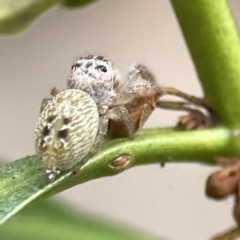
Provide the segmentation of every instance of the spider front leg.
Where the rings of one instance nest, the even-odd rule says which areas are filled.
[[[109,117],[110,121],[110,129],[113,135],[120,137],[127,137],[134,138],[135,126],[135,124],[127,108],[123,105],[119,105],[109,110],[108,111],[107,116]]]
[[[134,133],[138,130],[141,129],[148,118],[151,114],[153,110],[152,106],[147,103],[143,103],[145,104],[139,106],[135,109],[133,109],[130,113],[128,108],[125,106],[122,107],[122,109],[125,109],[125,118],[122,117],[124,116],[120,114],[116,114],[116,110],[114,114],[113,116],[111,112],[110,121],[110,125],[109,127],[112,134],[117,137],[134,137]]]
[[[159,87],[150,71],[142,64],[135,64],[130,67],[131,70],[127,76],[126,80],[120,85],[116,89],[117,94],[118,96],[116,105],[121,106],[122,111],[118,110],[119,111],[114,110],[115,116],[110,116],[110,130],[113,135],[119,137],[125,137],[136,132],[137,130],[141,129],[156,106],[156,102],[162,93],[161,92],[161,88]]]
[[[137,120],[138,118],[137,116],[140,115],[140,117],[138,125],[138,129],[142,129],[144,124],[147,120],[149,116],[150,116],[154,109],[150,104],[144,103],[146,104],[141,105],[138,110],[139,111],[136,111],[133,115],[134,118],[136,114],[136,118]]]

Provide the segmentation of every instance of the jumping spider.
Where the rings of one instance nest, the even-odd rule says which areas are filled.
[[[43,100],[41,108],[41,113],[35,132],[36,146],[36,150],[41,159],[46,170],[47,178],[52,182],[60,172],[71,169],[78,164],[82,165],[94,154],[101,144],[108,129],[109,118],[113,118],[117,117],[119,113],[124,114],[126,110],[119,103],[114,107],[112,102],[117,102],[117,97],[114,88],[118,81],[118,74],[112,67],[112,63],[108,60],[100,56],[98,57],[89,56],[86,58],[81,58],[72,66],[72,70],[68,84],[69,89],[61,91],[54,88],[51,93],[53,98]],[[129,132],[133,131],[133,125],[128,115],[125,116],[126,122],[129,123]],[[96,114],[98,116],[96,125],[95,118]],[[86,134],[88,130],[90,134]]]
[[[85,58],[81,58],[72,66],[72,70],[68,78],[67,84],[68,88],[80,89],[89,93],[95,101],[98,106],[99,114],[105,114],[109,120],[109,129],[114,136],[121,137],[132,137],[137,130],[142,128],[144,124],[153,111],[157,106],[163,108],[175,110],[183,110],[191,114],[180,117],[179,125],[186,129],[192,129],[202,127],[209,127],[216,123],[217,119],[216,114],[208,102],[204,99],[189,95],[178,90],[172,87],[160,86],[156,81],[150,70],[141,64],[134,64],[132,65],[125,81],[121,83],[119,80],[118,70],[114,69],[111,61],[101,56],[95,57],[91,55]],[[174,102],[160,101],[159,98],[166,95],[173,95],[182,98],[186,102]],[[207,111],[207,115],[197,108],[200,107]],[[191,104],[195,108],[190,108]],[[96,71],[100,69],[102,71]]]
[[[77,89],[88,93],[92,98],[95,102],[98,108],[98,112],[101,121],[99,126],[103,126],[102,136],[106,134],[109,124],[109,120],[117,121],[118,120],[122,120],[125,122],[127,130],[127,135],[132,138],[135,131],[135,126],[128,111],[124,105],[135,98],[137,93],[129,92],[124,92],[119,91],[119,75],[117,70],[113,68],[112,62],[102,56],[94,56],[90,55],[87,57],[78,59],[76,63],[72,65],[72,69],[67,81],[67,87],[70,89]],[[60,92],[57,88],[53,88],[51,93],[53,97]]]
[[[192,114],[198,113],[194,124],[190,121],[195,128],[200,122],[210,126],[213,110],[205,100],[191,96],[171,87],[160,87],[149,70],[144,65],[138,64],[134,64],[131,68],[126,80],[120,85],[118,71],[114,69],[111,61],[101,56],[90,56],[78,59],[76,63],[72,65],[72,69],[67,81],[68,90],[60,91],[55,87],[51,92],[53,99],[43,99],[41,110],[42,112],[35,132],[37,152],[42,159],[49,180],[54,180],[57,175],[62,171],[71,169],[78,163],[82,165],[95,153],[103,141],[104,138],[109,128],[113,135],[120,137],[127,136],[133,138],[133,134],[142,127],[156,106],[173,109],[179,109],[188,111]],[[160,97],[167,94],[177,96],[187,101],[183,103],[169,103],[159,101]],[[207,109],[209,116],[196,109],[188,108],[189,104]],[[85,151],[80,146],[85,137],[88,141]],[[97,114],[98,118],[97,123],[89,120]],[[70,119],[72,120],[65,125],[65,119]],[[62,131],[66,133],[63,138],[60,136]],[[185,120],[184,124],[188,127],[189,121]],[[86,121],[90,121],[90,125],[84,125]],[[76,99],[81,102],[78,105]],[[83,107],[86,102],[86,108]],[[87,106],[91,106],[91,110]],[[85,121],[81,122],[83,118]]]

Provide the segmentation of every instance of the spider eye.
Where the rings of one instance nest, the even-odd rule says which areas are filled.
[[[81,66],[80,64],[76,63],[77,64],[72,65],[71,69],[74,70],[72,69],[77,68]]]
[[[99,69],[103,72],[107,72],[107,68],[103,65],[99,65],[98,68]]]

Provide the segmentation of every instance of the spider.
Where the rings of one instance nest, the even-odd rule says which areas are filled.
[[[52,89],[51,94],[54,98],[42,100],[41,113],[35,132],[36,144],[37,153],[41,158],[49,180],[53,181],[60,172],[71,169],[79,163],[82,166],[97,150],[103,141],[108,129],[117,137],[129,137],[133,138],[133,134],[142,127],[156,106],[166,108],[186,110],[193,114],[198,114],[196,118],[194,127],[198,125],[200,121],[206,123],[209,118],[199,111],[188,107],[189,104],[206,108],[210,113],[212,109],[205,100],[191,96],[171,87],[163,87],[158,85],[150,71],[143,64],[136,64],[132,65],[125,81],[120,84],[118,71],[114,69],[111,61],[101,56],[94,56],[90,55],[79,59],[72,66],[71,71],[67,81],[67,90],[60,91],[56,88]],[[169,94],[177,96],[188,101],[184,103],[168,103],[160,102],[159,97]],[[183,125],[193,124],[191,120],[182,120]]]
[[[151,71],[145,66],[141,64],[133,64],[124,82],[120,83],[118,71],[114,69],[111,61],[101,56],[95,56],[89,55],[88,57],[80,58],[73,66],[67,81],[68,88],[81,90],[89,93],[98,106],[99,114],[105,114],[109,121],[109,128],[112,134],[117,137],[129,137],[133,138],[133,134],[139,129],[141,129],[153,111],[157,106],[174,110],[184,110],[189,112],[189,115],[180,117],[179,126],[188,129],[210,126],[213,124],[213,119],[216,115],[206,100],[189,95],[171,87],[161,86],[157,83]],[[165,95],[173,95],[182,98],[188,102],[173,102],[159,101],[159,98]],[[204,108],[210,114],[206,115],[195,106]],[[190,108],[189,105],[194,105],[195,108]],[[55,87],[54,92],[58,92]]]
[[[96,56],[90,55],[86,57],[79,58],[76,63],[72,65],[70,74],[67,81],[67,89],[77,89],[85,92],[89,94],[95,102],[98,108],[98,111],[100,118],[104,118],[104,127],[105,131],[100,131],[105,135],[108,128],[109,121],[114,120],[116,121],[121,119],[125,123],[127,130],[127,135],[132,138],[135,131],[135,125],[127,109],[124,104],[134,99],[136,93],[130,92],[122,92],[118,90],[119,82],[119,75],[117,69],[113,69],[113,63],[109,60],[101,56]],[[56,88],[53,88],[51,92],[52,96],[54,96],[60,92],[62,92]],[[102,126],[103,122],[102,120],[100,126]]]
[[[125,114],[126,109],[121,104],[117,104],[117,95],[114,89],[118,82],[118,76],[117,71],[112,68],[112,62],[100,56],[96,57],[92,56],[86,58],[81,58],[72,66],[72,70],[68,84],[69,90],[60,91],[55,87],[51,93],[53,98],[44,99],[41,106],[41,114],[38,120],[35,132],[35,140],[36,152],[41,159],[46,170],[45,171],[48,180],[53,181],[63,171],[71,169],[75,166],[80,164],[81,166],[94,154],[101,144],[108,129],[108,123],[110,118],[118,118],[118,114]],[[130,117],[126,112],[126,117],[123,117],[128,125],[130,137],[134,127],[131,121]],[[117,106],[112,106],[114,101]]]

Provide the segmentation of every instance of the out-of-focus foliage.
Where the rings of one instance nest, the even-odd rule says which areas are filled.
[[[121,227],[118,226],[102,219],[93,218],[83,213],[79,214],[78,215],[69,209],[56,202],[43,201],[25,209],[2,226],[0,230],[0,239],[9,240],[33,240],[31,239],[40,240],[59,239],[63,240],[67,239],[76,240],[82,239],[87,240],[120,240],[124,239],[133,240],[146,240],[144,239],[154,240],[161,239],[147,235],[135,229],[130,229],[123,226]]]
[[[52,7],[58,4],[68,7],[81,7],[91,3],[96,0],[63,0],[65,1],[59,0],[0,0],[0,34],[12,34],[17,33],[23,30],[31,24],[38,16]]]

